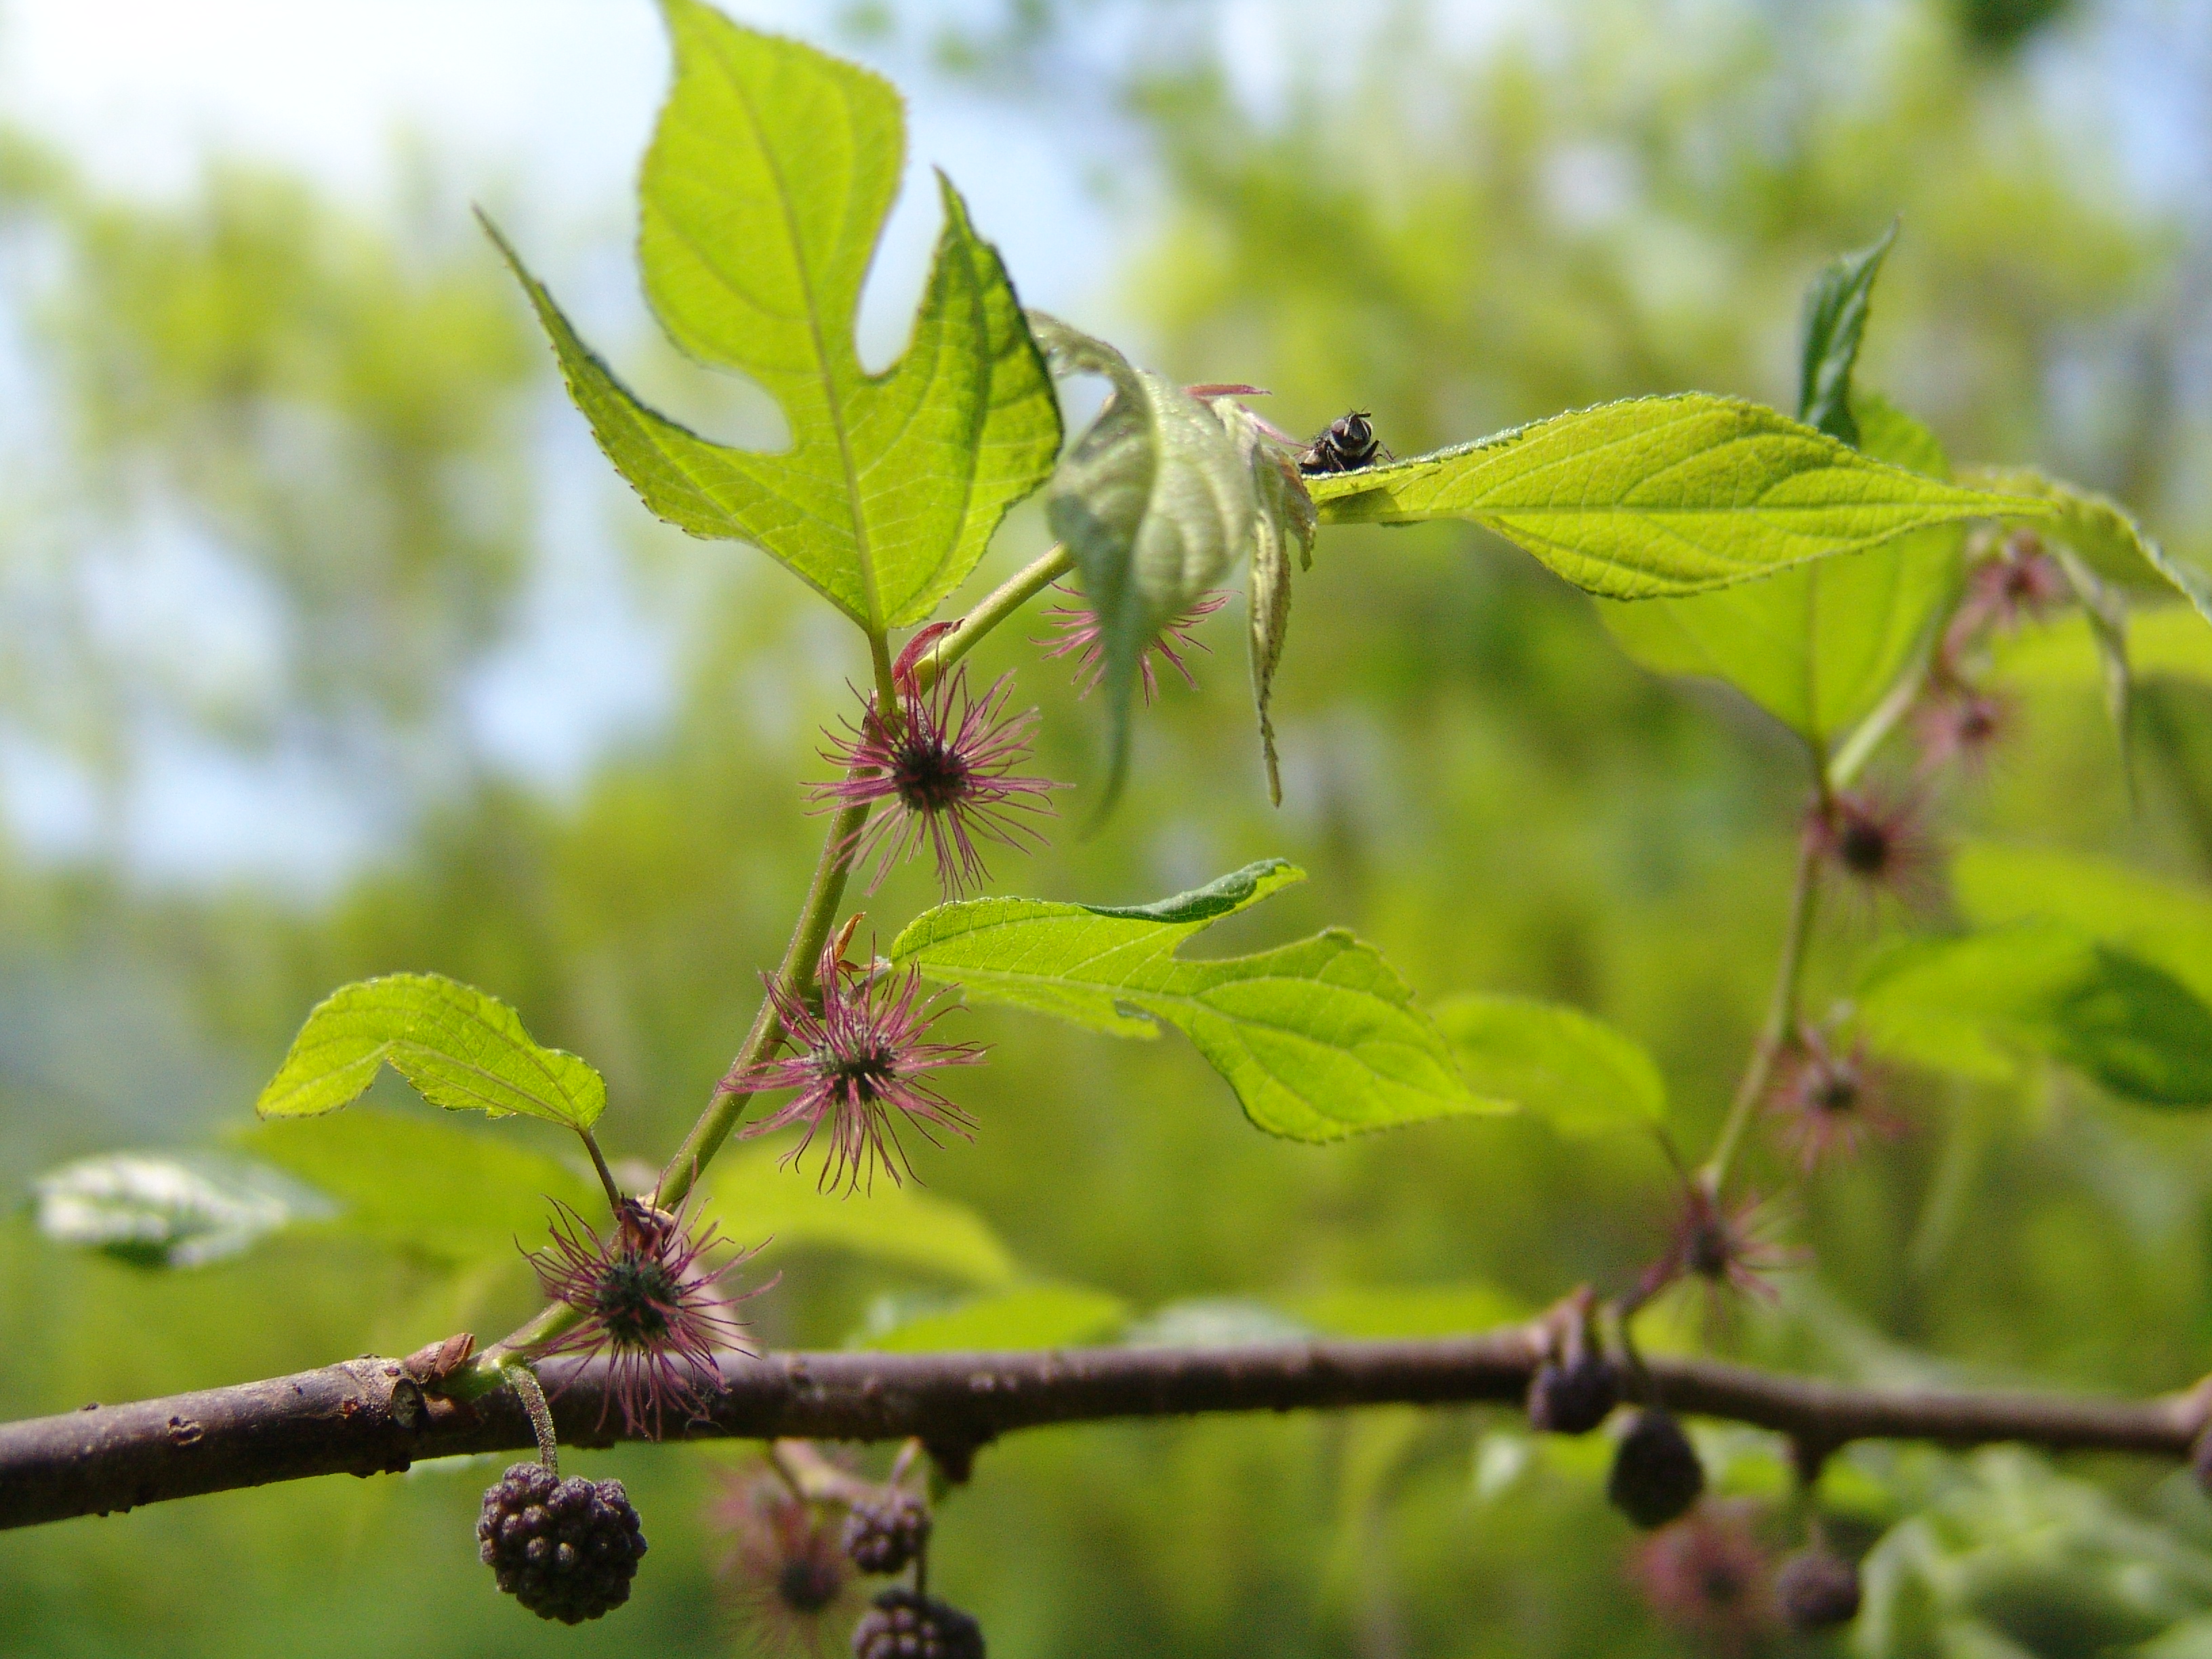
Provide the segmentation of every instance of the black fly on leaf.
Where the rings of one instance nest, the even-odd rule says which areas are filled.
[[[1377,440],[1370,421],[1370,411],[1352,410],[1331,423],[1300,455],[1297,465],[1302,474],[1311,475],[1355,471],[1371,465],[1379,452],[1389,459],[1395,459]]]

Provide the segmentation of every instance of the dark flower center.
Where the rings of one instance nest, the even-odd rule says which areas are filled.
[[[1703,1277],[1717,1279],[1725,1276],[1735,1254],[1734,1243],[1725,1224],[1717,1217],[1698,1220],[1689,1231],[1685,1255],[1690,1270]]]
[[[835,1564],[810,1553],[791,1557],[781,1565],[775,1577],[775,1594],[787,1607],[800,1614],[817,1614],[836,1600],[842,1587],[842,1576]]]
[[[1860,1088],[1857,1079],[1848,1070],[1838,1066],[1821,1069],[1813,1076],[1807,1097],[1815,1109],[1825,1114],[1843,1115],[1855,1110],[1859,1103]]]
[[[1891,861],[1893,848],[1891,836],[1880,825],[1866,818],[1852,817],[1845,822],[1838,842],[1838,854],[1846,868],[1856,875],[1869,878],[1883,873]]]
[[[970,790],[971,771],[966,759],[939,737],[912,731],[897,746],[891,777],[900,800],[908,810],[933,815],[956,805]]]
[[[898,1078],[895,1055],[890,1048],[880,1044],[858,1053],[845,1055],[824,1049],[816,1056],[822,1072],[844,1091],[854,1093],[864,1102],[872,1102],[885,1097]]]
[[[1735,1562],[1715,1559],[1705,1564],[1700,1577],[1699,1588],[1705,1601],[1718,1608],[1729,1607],[1743,1596],[1747,1587],[1746,1577]]]
[[[621,1348],[639,1349],[655,1347],[665,1340],[671,1329],[671,1311],[682,1306],[682,1286],[664,1262],[653,1256],[624,1253],[608,1261],[602,1268],[593,1294],[592,1311],[613,1344]]]

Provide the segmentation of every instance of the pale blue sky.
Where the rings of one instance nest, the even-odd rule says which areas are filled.
[[[212,151],[283,164],[368,202],[386,192],[404,135],[429,138],[446,179],[499,206],[594,337],[617,349],[648,325],[631,283],[609,283],[606,249],[628,240],[629,183],[665,86],[667,49],[652,0],[0,0],[0,115],[56,141],[105,184],[137,194],[185,189]],[[912,173],[941,164],[966,192],[979,226],[1003,247],[1026,299],[1111,332],[1128,331],[1107,307],[1117,270],[1116,218],[1086,181],[1129,155],[1099,99],[1074,86],[1060,104],[1012,103],[927,73],[913,52],[883,63],[908,94]],[[511,644],[478,678],[465,712],[478,752],[551,788],[572,786],[611,740],[650,726],[669,697],[666,639],[629,601],[602,530],[553,535]],[[323,775],[294,755],[261,762],[193,745],[171,734],[149,734],[122,831],[128,866],[160,883],[254,878],[312,892],[356,865],[392,826],[364,806],[361,782]],[[2106,0],[2049,87],[2119,139],[2147,187],[2205,199],[2211,192],[2212,0]],[[1211,32],[1245,101],[1266,110],[1340,0],[1224,0],[1176,13]],[[29,845],[64,856],[94,842],[97,807],[82,776],[0,730],[0,810]],[[879,358],[901,339],[935,224],[934,195],[911,177],[864,314],[863,343]],[[1462,53],[1515,16],[1541,15],[1541,0],[1437,0],[1439,43]],[[735,15],[850,52],[830,26],[839,0],[721,0]],[[1085,49],[1106,62],[1146,48],[1146,14],[1122,9]],[[583,476],[597,463],[574,421],[549,422],[554,474]],[[558,519],[592,526],[595,517],[570,489]],[[1306,54],[1304,69],[1328,76],[1332,56]],[[918,19],[945,15],[939,4],[903,8]]]

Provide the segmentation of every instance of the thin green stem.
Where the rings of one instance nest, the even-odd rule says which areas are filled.
[[[578,1128],[578,1133],[587,1151],[610,1202],[611,1213],[618,1219],[623,1213],[623,1196],[596,1139],[588,1128]]]
[[[1909,669],[1899,678],[1875,708],[1851,732],[1825,768],[1825,787],[1831,792],[1849,788],[1877,750],[1917,699],[1927,675],[1925,651],[1916,655]]]
[[[868,635],[875,682],[878,718],[887,731],[896,734],[902,722],[902,714],[887,635],[880,632],[871,632]]]
[[[532,1318],[480,1353],[469,1370],[457,1373],[447,1382],[446,1391],[458,1398],[471,1399],[499,1385],[504,1376],[502,1367],[512,1363],[515,1356],[538,1351],[575,1327],[583,1318],[583,1311],[562,1301],[548,1302]]]
[[[787,998],[802,999],[814,992],[819,957],[836,921],[869,806],[857,804],[842,808],[832,817],[810,887],[776,975],[777,984]],[[915,684],[924,688],[1059,576],[1073,568],[1073,558],[1062,545],[1054,547],[987,596],[915,668]],[[742,1119],[753,1091],[718,1088],[659,1178],[655,1200],[665,1208],[679,1205]],[[577,1326],[583,1314],[565,1303],[553,1302],[479,1356],[471,1370],[448,1381],[448,1392],[468,1398],[497,1385],[501,1363],[542,1347]],[[729,1073],[741,1076],[772,1056],[786,1034],[773,997],[764,998]],[[896,721],[899,707],[886,638],[871,635],[878,715]],[[616,1205],[621,1197],[591,1136],[584,1137]]]
[[[1717,1195],[1753,1112],[1767,1091],[1776,1062],[1796,1026],[1802,981],[1819,894],[1819,853],[1813,836],[1802,836],[1780,966],[1767,1015],[1713,1152],[1697,1176],[1709,1193]]]
[[[1063,544],[1057,544],[984,598],[915,665],[915,681],[918,687],[927,687],[973,649],[989,633],[1056,580],[1074,568],[1074,555]]]

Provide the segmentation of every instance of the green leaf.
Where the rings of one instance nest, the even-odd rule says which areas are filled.
[[[777,399],[793,436],[790,449],[774,455],[718,445],[646,408],[581,342],[545,289],[501,243],[553,342],[571,393],[611,461],[655,514],[698,537],[750,541],[775,556],[871,633],[923,620],[973,569],[1005,512],[1048,477],[1061,435],[1056,400],[997,252],[972,231],[962,199],[940,176],[945,224],[912,339],[896,366],[872,375],[860,363],[853,331],[863,280],[896,190],[904,153],[898,95],[878,76],[796,42],[742,27],[696,0],[662,0],[676,54],[676,81],[642,171],[640,252],[649,301],[672,340],[702,363],[745,374]]]
[[[1304,1326],[1330,1336],[1362,1340],[1423,1339],[1485,1333],[1526,1318],[1530,1310],[1526,1303],[1488,1284],[1386,1287],[1340,1287],[1285,1300],[1283,1306]]]
[[[2026,686],[2103,690],[2106,684],[2101,647],[2087,617],[2074,613],[1997,640],[1995,648],[1996,670],[2001,678]],[[2136,681],[2165,677],[2212,685],[2212,629],[2188,606],[2168,606],[2130,614],[2126,643],[2131,674]]]
[[[1463,994],[1437,1003],[1431,1016],[1450,1042],[1467,1085],[1478,1096],[1522,1107],[1547,1119],[1565,1133],[1579,1134],[1662,1122],[1667,1109],[1666,1089],[1655,1064],[1642,1046],[1614,1028],[1571,1007],[1510,997]]]
[[[234,1145],[339,1200],[338,1227],[393,1249],[456,1264],[505,1257],[544,1242],[551,1214],[549,1200],[559,1200],[588,1217],[605,1212],[598,1183],[559,1161],[498,1137],[460,1126],[366,1109],[313,1121],[248,1126],[232,1137]]]
[[[238,1254],[270,1233],[297,1223],[325,1219],[336,1212],[328,1198],[276,1170],[246,1160],[201,1152],[124,1152],[88,1158],[67,1164],[39,1177],[33,1184],[36,1224],[43,1235],[59,1243],[92,1248],[143,1266],[197,1267]]]
[[[911,1186],[880,1185],[864,1198],[826,1194],[780,1167],[775,1148],[763,1147],[720,1159],[706,1180],[708,1207],[725,1231],[744,1244],[768,1239],[769,1256],[795,1248],[826,1248],[988,1290],[1008,1286],[1017,1277],[1016,1262],[987,1221],[968,1206]]]
[[[1606,625],[1632,658],[1661,672],[1709,675],[1726,680],[1823,751],[1872,710],[1903,673],[1917,672],[1918,663],[1957,590],[1962,532],[1944,525],[1899,536],[1850,556],[1798,565],[1766,578],[1696,597],[1632,604],[1600,601]],[[1870,455],[1942,481],[1949,471],[1939,444],[1923,425],[1875,397],[1863,400],[1862,436]]]
[[[1954,896],[1963,914],[1977,926],[1987,927],[2033,918],[2063,923],[2163,969],[2212,1005],[2212,889],[2158,878],[2112,861],[2050,850],[1973,842],[1959,848],[1949,869]]]
[[[1823,270],[1808,291],[1803,337],[1799,420],[1854,447],[1862,447],[1860,429],[1852,412],[1851,376],[1866,325],[1871,289],[1886,257],[1897,238],[1899,222],[1894,219],[1881,238],[1867,248],[1839,257]]]
[[[1161,1021],[1182,1030],[1230,1084],[1251,1121],[1268,1133],[1316,1142],[1428,1119],[1500,1109],[1470,1096],[1436,1026],[1411,1006],[1413,994],[1378,953],[1340,929],[1249,957],[1186,963],[1175,954],[1185,939],[1304,878],[1298,869],[1278,859],[1255,863],[1201,888],[1149,906],[1118,908],[1006,898],[948,902],[919,916],[890,946],[891,960],[961,988],[971,1000],[1020,1006],[1117,1036],[1153,1037]]]
[[[2212,579],[2201,570],[2168,554],[2124,508],[2106,496],[2051,479],[2032,468],[1976,468],[1971,480],[1980,486],[2043,502],[2042,514],[2003,515],[2036,518],[2049,536],[2066,545],[2098,576],[2130,592],[2154,598],[2169,598],[2177,592],[2187,599],[2203,618],[2212,622]]]
[[[2126,600],[2118,586],[2100,575],[2071,548],[2063,545],[2057,550],[2058,561],[2086,622],[2097,655],[2106,714],[2118,738],[2119,754],[2131,803],[2136,788],[2130,732],[2134,679],[2129,642],[2129,612]]]
[[[1468,445],[1376,468],[1307,479],[1322,523],[1407,523],[1451,517],[1478,522],[1523,548],[1568,581],[1591,592],[1621,599],[1678,596],[1717,588],[1823,556],[1863,550],[1911,532],[1977,517],[2044,517],[2045,504],[1942,483],[1881,462],[1761,405],[1707,393],[1626,400],[1555,416]]]
[[[1124,1330],[1121,1341],[1127,1346],[1211,1348],[1258,1343],[1303,1341],[1310,1338],[1313,1331],[1278,1308],[1249,1297],[1208,1297],[1178,1299],[1157,1308]]]
[[[592,1066],[571,1054],[539,1046],[528,1036],[514,1011],[494,997],[440,975],[394,975],[343,987],[312,1012],[277,1073],[256,1103],[262,1118],[312,1116],[345,1107],[367,1090],[387,1062],[433,1103],[451,1109],[478,1109],[495,1117],[520,1113],[580,1130],[596,1121],[605,1104],[605,1082]]]
[[[1126,777],[1133,701],[1142,653],[1161,628],[1184,614],[1204,592],[1219,584],[1252,544],[1260,513],[1254,460],[1217,412],[1156,374],[1136,368],[1115,349],[1042,313],[1031,313],[1030,324],[1057,373],[1102,374],[1113,390],[1094,421],[1070,446],[1053,479],[1046,506],[1049,525],[1075,556],[1087,602],[1100,621],[1103,691],[1109,734],[1109,775],[1098,813],[1109,810]]]
[[[1067,1346],[1097,1340],[1111,1334],[1127,1322],[1130,1310],[1121,1298],[1103,1291],[1070,1285],[1042,1284],[1021,1286],[898,1318],[900,1304],[883,1304],[891,1318],[873,1320],[846,1344],[848,1347],[882,1352],[991,1352]]]
[[[2177,977],[2137,956],[2100,943],[2080,929],[2050,921],[2027,921],[1956,939],[1915,941],[1883,956],[1861,987],[1860,1018],[1869,1040],[1882,1052],[1936,1069],[2000,1081],[2015,1075],[2014,1054],[2038,1053],[2076,1068],[2122,1099],[2148,1105],[2179,1107],[2212,1104],[2212,1012]]]

